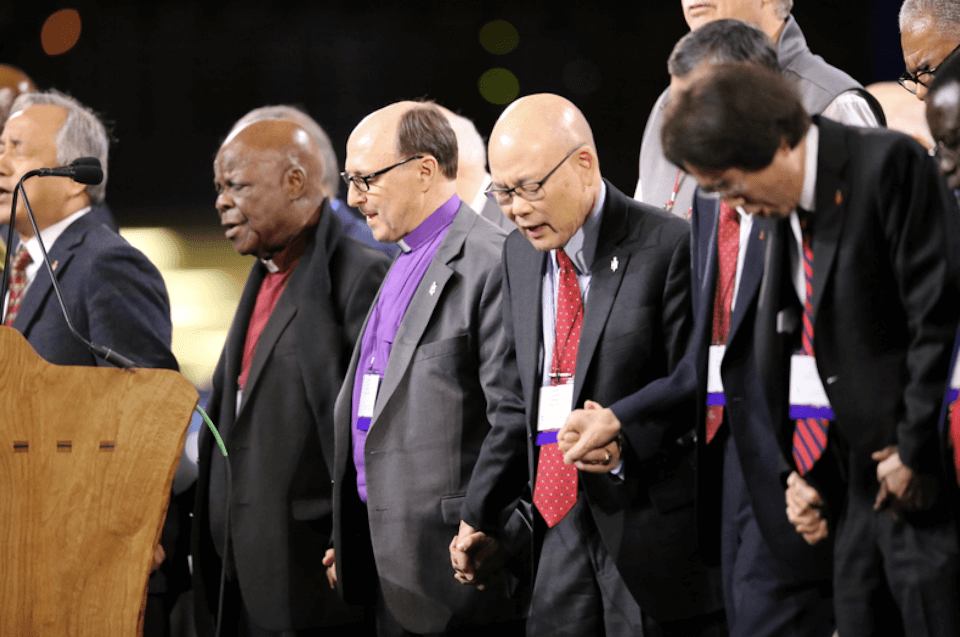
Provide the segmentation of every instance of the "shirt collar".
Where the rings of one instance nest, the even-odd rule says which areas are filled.
[[[598,240],[601,215],[607,192],[605,182],[601,181],[600,191],[592,211],[582,225],[567,242],[563,249],[568,255],[580,274],[588,274],[594,259]],[[552,260],[556,266],[556,250],[550,252]]]
[[[799,203],[799,207],[811,212],[815,210],[815,205],[816,181],[818,165],[819,130],[816,124],[811,123],[805,138],[806,142],[806,151],[803,184]]]
[[[482,211],[486,204],[486,201],[489,196],[486,191],[492,182],[491,176],[487,173],[485,173],[484,178],[476,195],[471,203],[471,208],[478,213]]]
[[[40,231],[40,237],[48,253],[51,250],[56,242],[66,229],[81,217],[88,213],[92,208],[88,206],[47,227]],[[34,235],[28,239],[24,240],[23,244],[25,248],[30,255],[33,264],[40,264],[43,260],[38,238]]]
[[[453,221],[461,202],[457,194],[454,194],[442,205],[402,239],[401,250],[405,245],[408,249],[403,252],[413,251],[427,244],[440,232]]]

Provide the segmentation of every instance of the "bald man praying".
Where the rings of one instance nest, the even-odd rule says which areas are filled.
[[[629,439],[615,438],[574,465],[565,465],[556,442],[557,433],[572,408],[605,406],[670,372],[685,352],[691,325],[689,228],[686,223],[663,211],[635,202],[602,178],[592,130],[579,109],[561,96],[545,94],[523,97],[505,110],[492,131],[489,148],[493,193],[504,212],[521,231],[508,236],[503,253],[504,332],[515,347],[515,356],[504,359],[504,379],[517,379],[499,406],[494,426],[483,445],[464,504],[460,532],[450,547],[456,578],[466,585],[483,586],[499,551],[503,529],[499,511],[521,497],[529,480],[542,542],[527,629],[529,636],[662,635],[715,635],[723,616],[696,548],[693,500],[692,416],[684,410],[638,424],[644,435]]]

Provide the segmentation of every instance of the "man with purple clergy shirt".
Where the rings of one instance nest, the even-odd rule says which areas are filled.
[[[458,529],[461,504],[481,446],[502,395],[500,369],[509,352],[502,328],[500,259],[505,233],[465,205],[456,194],[458,143],[446,117],[432,104],[402,101],[372,113],[359,123],[348,140],[344,177],[348,185],[348,203],[363,212],[378,242],[396,242],[401,249],[368,316],[335,407],[334,546],[325,557],[331,586],[337,586],[347,602],[376,608],[377,632],[381,637],[429,634],[477,635],[521,626],[514,579],[506,575],[484,590],[461,586],[451,577],[448,545]],[[523,545],[530,535],[528,522],[513,502],[501,512],[509,521],[508,541]]]
[[[503,111],[490,138],[491,193],[519,230],[508,237],[504,250],[503,312],[507,336],[516,354],[503,361],[503,377],[513,381],[510,394],[501,401],[493,428],[483,446],[466,499],[460,533],[450,549],[457,578],[467,584],[483,585],[485,553],[494,554],[503,531],[500,510],[523,495],[530,482],[537,512],[535,536],[543,539],[526,630],[530,637],[591,637],[595,635],[721,635],[722,614],[718,588],[712,592],[707,570],[698,556],[693,498],[693,460],[692,417],[685,407],[666,417],[641,421],[646,437],[636,444],[611,442],[576,466],[564,466],[554,436],[570,410],[588,399],[612,402],[654,379],[667,375],[685,353],[691,326],[689,229],[686,223],[664,211],[636,202],[603,180],[591,128],[578,108],[560,95],[543,94],[524,97]],[[588,472],[615,468],[616,475]]]

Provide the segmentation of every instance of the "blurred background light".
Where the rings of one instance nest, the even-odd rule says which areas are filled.
[[[490,103],[498,105],[505,105],[515,100],[519,93],[519,81],[511,71],[503,68],[493,68],[483,73],[478,81],[478,88],[482,97]]]
[[[502,55],[509,53],[515,49],[519,43],[519,35],[517,29],[511,24],[504,20],[495,20],[485,24],[481,29],[479,33],[479,40],[484,49],[493,54]]]
[[[77,10],[68,8],[59,10],[50,15],[45,21],[41,31],[41,43],[44,51],[47,55],[54,56],[62,54],[73,48],[78,41],[81,33],[81,19]]]

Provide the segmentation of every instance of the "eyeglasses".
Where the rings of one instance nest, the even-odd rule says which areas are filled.
[[[937,67],[927,69],[912,73],[908,70],[903,72],[898,78],[898,83],[910,93],[916,95],[920,85],[929,88],[928,82],[932,81],[938,69],[960,50],[960,44],[958,44],[944,59]]]
[[[747,186],[742,182],[731,184],[723,179],[708,186],[699,186],[700,196],[707,199],[728,199],[740,197],[745,191]]]
[[[425,155],[416,155],[403,160],[397,163],[375,172],[365,175],[351,175],[345,171],[339,174],[346,184],[348,189],[352,183],[359,192],[368,192],[370,189],[370,180],[380,176],[395,168],[414,160],[422,159]]]
[[[518,185],[512,188],[506,189],[499,189],[492,186],[488,187],[486,193],[494,196],[501,207],[511,205],[513,201],[514,196],[519,196],[526,201],[531,202],[540,200],[544,198],[545,194],[543,186],[550,177],[579,149],[588,144],[581,143],[570,151],[544,178],[536,182],[530,182]]]

